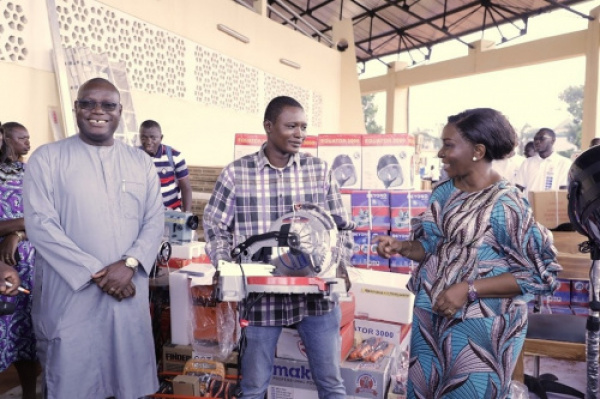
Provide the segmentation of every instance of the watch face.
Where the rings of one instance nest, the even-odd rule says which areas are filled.
[[[128,257],[125,261],[126,265],[127,266],[133,268],[137,267],[139,263],[135,258]]]

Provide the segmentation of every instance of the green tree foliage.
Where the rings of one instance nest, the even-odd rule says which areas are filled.
[[[581,148],[581,138],[582,128],[581,124],[583,115],[583,110],[584,92],[583,94],[584,85],[578,86],[570,86],[561,93],[559,95],[559,99],[567,104],[567,111],[572,115],[573,119],[569,125],[567,134],[568,140],[579,148]]]
[[[361,97],[361,99],[363,110],[365,125],[367,133],[376,133],[374,134],[382,133],[383,129],[382,126],[378,125],[375,119],[378,109],[377,105],[375,105],[373,101],[375,94],[370,94]]]

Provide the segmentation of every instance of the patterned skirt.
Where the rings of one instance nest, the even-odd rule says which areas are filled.
[[[412,329],[408,392],[408,398],[438,399],[443,398],[451,399],[510,398],[510,386],[515,365],[523,345],[527,328],[527,308],[525,304],[511,307],[509,313],[493,317],[473,318],[463,320],[455,318],[449,320],[427,310],[415,308]]]

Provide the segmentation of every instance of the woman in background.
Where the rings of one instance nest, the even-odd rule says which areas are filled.
[[[27,239],[23,215],[22,182],[25,169],[23,158],[30,150],[29,133],[23,125],[15,122],[8,122],[1,126],[3,140],[0,150],[0,261],[12,266],[18,271],[22,287],[28,290],[32,290],[33,282],[35,250]],[[22,399],[34,399],[36,395],[37,363],[35,338],[31,318],[31,295],[20,293],[12,298],[2,297],[2,301],[15,302],[15,310],[13,314],[0,317],[0,370],[5,370],[13,363],[15,367],[22,387]]]
[[[469,110],[449,118],[442,135],[443,145],[438,155],[449,178],[434,187],[428,209],[421,218],[421,225],[413,232],[414,240],[400,241],[384,236],[379,237],[378,254],[388,258],[396,253],[419,262],[408,286],[415,295],[409,374],[408,397],[469,399],[510,397],[511,377],[525,338],[527,326],[527,304],[537,293],[548,294],[557,288],[556,274],[560,270],[550,236],[545,228],[534,221],[529,204],[522,198],[520,191],[492,169],[492,160],[504,158],[515,148],[516,132],[503,115],[492,109],[482,108]]]

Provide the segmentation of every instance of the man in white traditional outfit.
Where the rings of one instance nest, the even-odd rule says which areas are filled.
[[[141,150],[126,145],[113,137],[121,116],[120,94],[113,84],[103,78],[95,78],[83,84],[74,103],[79,134],[38,148],[30,157],[24,181],[25,222],[29,238],[37,250],[32,316],[38,344],[38,353],[43,367],[45,396],[49,399],[101,398],[134,399],[155,393],[158,388],[155,356],[149,309],[148,275],[154,263],[164,229],[164,213],[158,177],[152,160]]]

